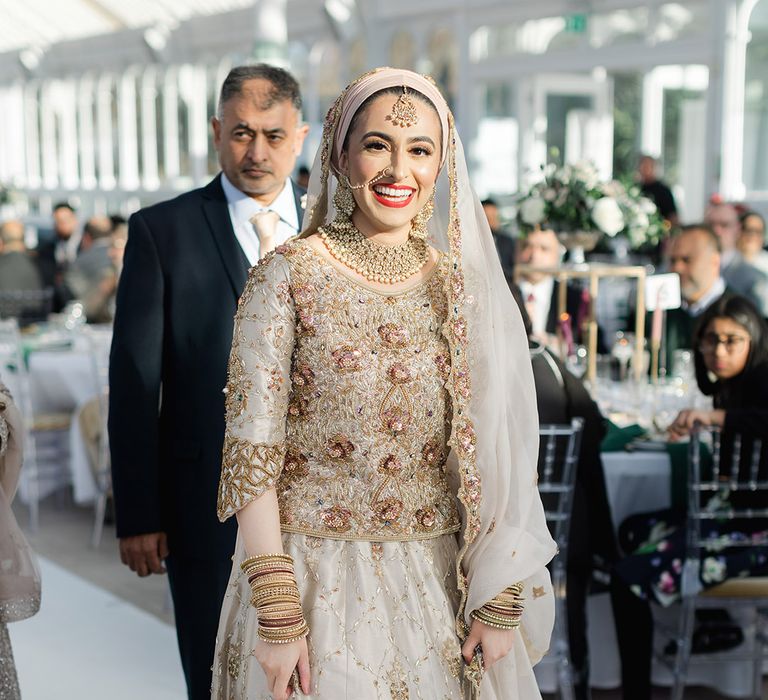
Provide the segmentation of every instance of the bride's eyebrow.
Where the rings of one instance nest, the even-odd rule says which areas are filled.
[[[369,131],[362,136],[362,140],[371,137],[379,138],[389,143],[393,143],[393,138],[389,135],[385,133],[376,131]],[[435,145],[433,140],[427,136],[417,136],[408,138],[408,143],[421,142],[427,143],[434,147]]]

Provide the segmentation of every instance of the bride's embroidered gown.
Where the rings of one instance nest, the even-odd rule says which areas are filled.
[[[227,393],[227,426],[219,504],[220,517],[229,517],[270,486],[277,486],[284,550],[294,557],[297,579],[310,632],[308,639],[312,674],[312,697],[327,700],[461,700],[461,655],[454,620],[459,601],[455,569],[460,521],[454,487],[445,471],[451,415],[446,382],[450,368],[449,350],[441,330],[448,314],[444,289],[447,265],[443,258],[427,280],[395,294],[381,293],[348,277],[321,257],[305,240],[284,245],[253,269],[237,314]],[[229,587],[223,606],[214,662],[213,698],[260,700],[271,697],[262,670],[251,653],[257,641],[257,614],[249,602],[251,590],[238,565],[247,556],[239,537]]]

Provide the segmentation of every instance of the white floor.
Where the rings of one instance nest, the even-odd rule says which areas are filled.
[[[45,559],[40,559],[44,593],[40,612],[30,619],[9,625],[23,700],[136,700],[141,697],[156,700],[182,700],[186,697],[174,629],[151,615]]]

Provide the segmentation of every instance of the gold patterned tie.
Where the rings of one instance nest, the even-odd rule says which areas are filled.
[[[254,215],[250,220],[257,234],[259,241],[259,256],[262,258],[275,248],[275,236],[277,227],[280,217],[276,212],[269,210],[264,210]]]

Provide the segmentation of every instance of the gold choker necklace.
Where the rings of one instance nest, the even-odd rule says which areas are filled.
[[[391,284],[399,283],[411,277],[424,267],[429,258],[427,244],[423,239],[410,235],[405,243],[393,246],[386,246],[369,241],[351,222],[337,220],[325,227],[320,228],[318,232],[330,254],[337,260],[372,282]]]

